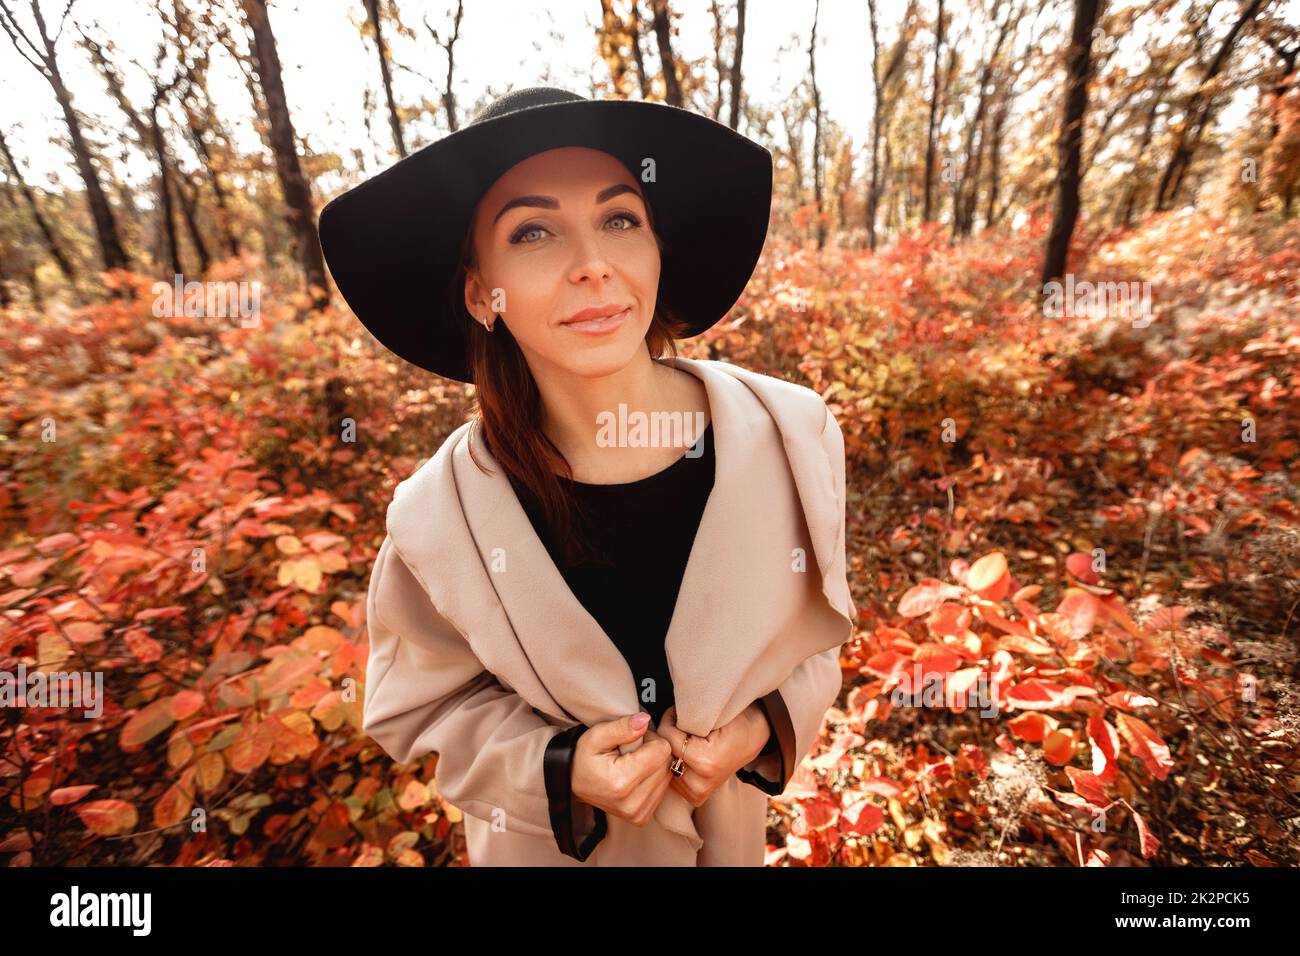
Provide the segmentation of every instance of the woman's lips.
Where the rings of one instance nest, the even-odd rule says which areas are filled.
[[[630,308],[609,316],[576,322],[564,323],[564,328],[590,335],[607,333],[619,327],[630,314]]]

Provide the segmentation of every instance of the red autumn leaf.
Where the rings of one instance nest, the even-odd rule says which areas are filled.
[[[1071,767],[1066,767],[1065,772],[1072,782],[1075,792],[1094,805],[1103,809],[1109,806],[1111,801],[1105,795],[1104,783],[1097,775]]]
[[[1121,690],[1107,695],[1104,699],[1105,703],[1117,709],[1130,711],[1140,707],[1156,706],[1159,702],[1151,697],[1140,695],[1128,690]]]
[[[843,811],[842,820],[844,831],[866,836],[876,831],[882,824],[884,820],[884,813],[881,807],[868,800],[863,799],[852,804]]]
[[[1030,711],[1020,715],[1006,722],[1007,729],[1020,740],[1036,743],[1043,741],[1049,732],[1055,729],[1057,722],[1042,713]]]
[[[171,698],[167,697],[155,701],[147,705],[131,717],[123,726],[118,743],[125,752],[139,749],[142,745],[167,729],[174,721],[171,709]]]
[[[888,798],[896,798],[901,795],[903,791],[899,784],[890,779],[879,777],[869,777],[862,780],[855,789],[859,792],[865,794],[873,794]]]
[[[1082,640],[1090,634],[1096,621],[1098,610],[1097,601],[1091,594],[1076,588],[1069,588],[1056,611],[1068,622],[1071,634],[1077,640]]]
[[[972,564],[967,574],[966,586],[981,597],[991,601],[1000,601],[1009,591],[1010,579],[1006,557],[1000,552],[993,552],[981,557]]]
[[[1077,697],[1096,695],[1096,689],[1080,685],[1065,686],[1051,682],[1031,679],[1015,685],[1003,693],[1005,698],[1013,707],[1029,710],[1049,710],[1070,708]]]
[[[922,674],[939,673],[948,673],[957,669],[962,664],[962,658],[951,648],[946,645],[935,642],[926,642],[919,646],[913,656],[913,660],[921,665]]]
[[[1043,756],[1050,763],[1056,766],[1063,766],[1071,760],[1073,754],[1074,736],[1069,730],[1058,729],[1050,733],[1043,742]]]
[[[45,571],[60,560],[59,558],[40,559],[25,563],[11,569],[10,574],[10,582],[17,587],[24,587],[37,583]]]
[[[56,551],[61,551],[80,544],[81,540],[77,535],[67,532],[62,532],[47,537],[37,542],[35,546],[36,550],[42,553],[48,553]]]
[[[1147,724],[1141,720],[1128,714],[1120,713],[1117,717],[1118,730],[1131,752],[1145,764],[1149,772],[1158,780],[1164,780],[1174,765],[1169,749],[1161,737]]]
[[[193,789],[183,783],[173,783],[155,803],[153,825],[160,828],[169,827],[183,820],[193,807]]]
[[[1189,609],[1179,606],[1160,607],[1155,611],[1147,622],[1147,626],[1158,631],[1170,630],[1178,627],[1182,621],[1189,613]]]
[[[971,621],[971,612],[969,608],[962,605],[950,602],[944,602],[932,611],[926,620],[926,625],[932,634],[939,637],[960,635],[968,629]]]
[[[89,784],[57,788],[49,793],[49,801],[51,805],[59,806],[75,803],[87,794],[97,789],[97,785]]]
[[[150,663],[158,660],[162,657],[163,649],[162,645],[150,636],[148,632],[142,628],[132,627],[122,636],[132,655],[142,663]]]
[[[948,584],[934,578],[924,578],[906,592],[900,600],[898,606],[898,614],[906,619],[928,614],[944,601],[951,598],[960,598],[963,594],[961,588]]]
[[[1058,800],[1065,805],[1075,809],[1092,811],[1092,805],[1084,798],[1073,792],[1056,790],[1050,787],[1046,787],[1045,790],[1050,793]]]
[[[1100,577],[1093,569],[1091,556],[1080,552],[1073,552],[1066,558],[1066,567],[1069,573],[1081,582],[1092,585],[1097,585],[1100,581]]]
[[[74,644],[81,645],[93,643],[104,639],[104,629],[100,623],[88,621],[76,621],[63,625],[63,634]]]
[[[861,668],[865,671],[887,679],[906,667],[910,658],[893,651],[885,651],[869,658]]]
[[[145,621],[157,619],[172,618],[183,616],[186,608],[179,606],[162,607],[145,609],[137,613],[133,618],[137,621]]]
[[[196,691],[187,689],[179,692],[172,697],[172,716],[177,721],[183,720],[199,710],[203,706],[204,698],[202,694]]]
[[[1119,737],[1114,727],[1099,714],[1094,714],[1089,717],[1087,726],[1089,739],[1092,746],[1092,759],[1093,773],[1105,781],[1111,781],[1118,769]]]
[[[815,830],[824,830],[836,824],[840,817],[841,808],[838,803],[820,796],[816,799],[800,802],[802,813],[803,822],[806,828],[805,832]]]
[[[1145,858],[1151,857],[1158,849],[1161,843],[1150,830],[1144,819],[1137,811],[1130,809],[1138,830],[1141,855]]]
[[[1024,623],[1006,618],[990,605],[976,605],[976,612],[986,621],[1006,633],[1033,639],[1033,634]]]
[[[997,645],[999,649],[1035,656],[1041,656],[1050,655],[1055,652],[1051,646],[1027,636],[1016,634],[1011,634],[998,639]]]

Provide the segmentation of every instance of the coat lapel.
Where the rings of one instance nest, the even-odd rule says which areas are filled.
[[[848,592],[843,553],[843,488],[836,483],[823,435],[825,404],[807,389],[720,362],[673,358],[661,360],[698,376],[706,387],[714,429],[716,476],[697,531],[665,641],[680,728],[703,736],[781,682],[803,659],[847,640],[855,613]],[[440,611],[463,631],[491,670],[494,659],[511,674],[514,689],[540,710],[556,718],[590,725],[640,710],[637,684],[620,651],[571,591],[532,526],[503,470],[473,433],[474,454],[491,472],[485,474],[470,456],[471,426],[466,424],[447,440],[412,493],[401,495],[404,506],[424,509],[437,533],[404,543],[403,552],[412,556]],[[686,801],[670,789],[656,814],[657,821],[698,848],[702,844]],[[800,574],[795,549],[811,546],[811,560]],[[420,526],[419,513],[395,522],[390,512],[390,526]]]

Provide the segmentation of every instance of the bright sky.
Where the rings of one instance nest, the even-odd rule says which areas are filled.
[[[385,111],[375,112],[368,136],[362,119],[366,85],[382,108],[379,71],[373,46],[361,38],[357,25],[365,18],[362,0],[271,0],[271,16],[296,129],[317,152],[337,151],[358,180],[395,161]],[[513,86],[560,85],[591,96],[591,78],[608,79],[607,68],[596,60],[597,0],[565,0],[545,6],[526,0],[468,0],[456,49],[457,97],[463,114],[489,89],[495,95]],[[67,132],[50,87],[0,35],[0,122],[30,180],[49,185],[53,175],[72,185],[77,180],[67,150],[49,140]],[[743,64],[747,94],[772,109],[785,100],[806,72],[808,37],[814,14],[814,0],[749,0]],[[869,41],[866,5],[862,0],[821,0],[817,73],[825,112],[863,138],[870,119]],[[150,0],[79,0],[71,15],[94,36],[110,36],[120,49],[118,63],[133,57],[150,66],[161,27]],[[419,47],[400,39],[393,44],[397,61],[441,82],[446,60],[423,27],[423,16],[440,31],[450,24],[454,4],[441,0],[397,0],[404,22],[420,34]],[[79,107],[115,131],[125,125],[69,24],[60,40],[61,66]],[[216,53],[210,82],[224,119],[247,149],[256,145],[245,83],[230,58]],[[673,9],[682,11],[677,54],[692,59],[712,56],[712,17],[707,0],[674,0]],[[434,100],[439,92],[411,73],[399,70],[394,77],[399,101],[408,105],[421,96]],[[133,102],[146,103],[151,80],[145,69],[124,65]],[[881,26],[891,34],[903,7],[902,0],[881,0]],[[131,155],[127,177],[139,184],[153,173],[147,156]],[[427,118],[407,131],[422,144],[447,132]],[[47,22],[55,22],[64,5],[63,0],[42,0]],[[357,172],[356,150],[365,157],[366,173]],[[10,0],[22,9],[28,0]]]
[[[343,181],[325,176],[315,185],[328,196],[395,162],[374,47],[358,31],[365,15],[362,0],[271,0],[271,17],[296,130],[317,153],[338,152],[347,170]],[[608,80],[608,69],[596,59],[597,0],[468,0],[456,52],[456,94],[464,123],[478,98],[529,85],[559,85],[589,96],[593,79]],[[50,87],[0,34],[0,126],[30,182],[49,187],[60,181],[80,188],[68,149],[59,144],[67,133]],[[820,0],[817,71],[824,113],[850,131],[859,150],[868,136],[871,112],[870,45],[866,0]],[[777,112],[807,72],[807,46],[816,0],[749,0],[743,65],[746,91],[751,100]],[[71,17],[95,37],[108,37],[120,48],[113,58],[126,77],[130,98],[139,108],[149,100],[150,71],[127,62],[133,58],[149,67],[163,28],[151,0],[77,0]],[[388,36],[398,67],[393,82],[401,105],[437,99],[446,69],[445,59],[421,21],[446,32],[456,5],[448,0],[395,0],[406,25],[417,31],[418,42]],[[140,187],[154,174],[151,159],[137,149],[123,147],[118,133],[126,124],[68,24],[59,43],[61,69],[81,111],[100,123],[104,132],[86,131],[95,140],[108,143],[114,161],[125,159],[127,179]],[[245,151],[258,149],[247,89],[234,61],[218,48],[214,51],[209,85],[225,122]],[[675,51],[685,59],[712,59],[712,17],[708,0],[672,0],[672,9],[682,12]],[[405,126],[408,147],[417,147],[446,134],[441,115],[427,115]],[[891,43],[906,0],[879,0],[883,43]],[[1219,119],[1231,127],[1247,118],[1255,90],[1241,90]],[[1055,83],[1026,91],[1022,108],[1056,92]],[[48,23],[55,24],[66,0],[40,0]],[[1043,14],[1044,23],[1068,18],[1069,2],[1061,0]],[[1137,51],[1146,38],[1138,31],[1119,38],[1122,51]],[[957,5],[957,30],[964,30],[977,0]],[[30,0],[7,0],[31,29]],[[363,119],[367,88],[375,105],[369,133]],[[1294,19],[1300,0],[1282,0],[1277,9]],[[930,44],[928,19],[918,42]],[[1061,40],[1059,29],[1044,42],[1053,47]],[[922,3],[922,19],[932,16],[932,3]],[[785,137],[778,121],[771,132],[780,142]],[[647,54],[654,50],[653,37],[646,37]],[[967,48],[966,55],[979,62],[977,50]],[[400,66],[434,79],[434,85]],[[196,10],[204,0],[188,0]]]

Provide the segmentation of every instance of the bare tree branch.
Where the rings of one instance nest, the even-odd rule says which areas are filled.
[[[27,35],[15,17],[6,0],[0,0],[0,24],[8,35],[18,53],[36,69],[48,78],[47,68],[44,64],[45,57]],[[20,40],[29,46],[33,54],[40,59],[40,63],[32,59],[22,47]]]

